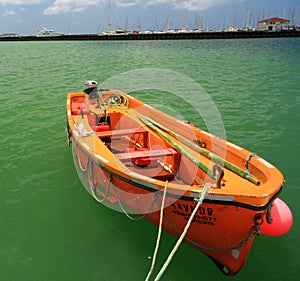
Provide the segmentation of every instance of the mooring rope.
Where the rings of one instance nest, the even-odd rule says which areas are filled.
[[[152,262],[149,272],[145,280],[146,281],[148,281],[154,269],[155,264],[156,260],[157,253],[159,248],[160,241],[162,229],[163,216],[163,212],[165,201],[166,194],[168,183],[168,181],[166,181],[164,189],[162,201],[160,211],[160,217],[158,233],[155,250],[154,251]]]
[[[192,213],[181,235],[170,254],[169,255],[163,266],[159,272],[154,280],[157,281],[159,281],[161,277],[164,273],[168,266],[172,260],[175,254],[182,242],[187,232],[194,217],[196,213],[203,201],[206,193],[211,186],[209,184],[205,184],[201,192],[200,197],[201,198],[195,198],[195,199],[197,202],[197,204]]]

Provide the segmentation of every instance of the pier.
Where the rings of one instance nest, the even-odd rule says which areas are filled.
[[[112,35],[104,34],[106,35],[98,34],[73,34],[54,36],[28,36],[14,35],[0,36],[0,41],[65,41],[88,40],[92,41],[125,40],[176,40],[219,39],[230,39],[253,38],[265,38],[288,37],[300,37],[300,31],[296,30],[287,30],[285,31],[270,32],[264,31],[242,31],[234,32],[236,31],[228,32],[230,31],[222,32],[187,32],[179,33],[181,32],[170,33],[166,32],[160,33],[140,33],[134,34],[130,33],[126,34],[116,34]]]

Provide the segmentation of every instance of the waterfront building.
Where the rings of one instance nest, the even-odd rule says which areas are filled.
[[[276,17],[273,17],[268,19],[262,20],[259,21],[258,24],[257,30],[260,31],[273,31],[288,30],[290,27],[290,20],[285,19]]]

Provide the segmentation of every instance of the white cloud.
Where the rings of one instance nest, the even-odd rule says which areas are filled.
[[[7,5],[28,5],[39,4],[45,2],[44,0],[0,0],[0,4]]]
[[[150,0],[146,1],[140,0],[111,0],[111,3],[123,7],[132,7],[134,6],[147,7],[155,5],[163,5],[161,4],[169,5],[175,9],[184,9],[192,11],[195,10],[202,10],[211,7],[219,5],[227,4],[231,2],[239,2],[242,0],[176,0]],[[98,5],[102,3],[106,4],[108,0],[55,0],[51,5],[44,10],[43,14],[47,15],[60,14],[74,12],[80,12],[88,8],[88,7]],[[0,4],[23,5],[38,4],[42,3],[47,1],[45,0],[0,0]]]
[[[240,2],[240,0],[189,0],[149,0],[148,2],[147,0],[147,5],[151,5],[168,4],[172,5],[175,9],[185,9],[190,11],[201,10],[211,7],[221,5],[227,4],[231,2]]]
[[[233,2],[233,0],[212,0],[208,1],[204,0],[190,0],[186,1],[176,1],[179,2],[174,5],[176,9],[186,9],[191,11],[196,10],[201,10],[206,9],[210,7],[227,4],[231,2]]]
[[[7,10],[9,11],[5,11],[2,15],[2,16],[6,16],[15,15],[15,11],[13,10]]]
[[[227,4],[231,2],[239,2],[244,0],[150,0],[146,1],[138,0],[120,0],[114,1],[112,0],[112,2],[116,2],[116,5],[121,6],[136,6],[138,5],[143,6],[147,6],[160,5],[164,4],[172,6],[175,9],[184,9],[192,11],[197,10],[203,10],[203,9],[215,6]]]
[[[118,6],[125,7],[136,6],[140,4],[142,2],[139,0],[118,0],[120,1],[116,1],[116,5]]]
[[[43,13],[46,15],[56,14],[60,14],[72,12],[79,12],[84,10],[90,6],[97,5],[100,3],[104,2],[106,0],[55,0],[52,5],[45,9]]]

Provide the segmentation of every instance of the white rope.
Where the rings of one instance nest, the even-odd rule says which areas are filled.
[[[157,238],[156,245],[154,252],[151,266],[148,274],[145,280],[145,281],[149,281],[149,279],[154,269],[155,264],[156,260],[157,253],[159,248],[161,234],[162,230],[163,214],[164,205],[165,201],[166,193],[167,189],[168,181],[166,181],[164,189],[163,195],[160,212],[160,218],[158,234]]]
[[[85,167],[84,169],[81,163],[80,159],[77,154],[75,156],[79,165],[80,168],[82,172],[86,172],[87,170]],[[88,163],[88,159],[86,165],[87,168]]]
[[[151,204],[148,211],[144,213],[144,215],[143,216],[135,217],[129,215],[129,211],[128,213],[125,208],[120,199],[122,197],[118,194],[116,186],[111,182],[112,185],[114,189],[114,193],[116,198],[118,199],[118,203],[123,213],[131,220],[137,221],[140,220],[144,219],[151,211],[152,208],[154,204],[156,199],[155,198],[156,195],[154,195],[154,199]]]
[[[157,281],[159,281],[161,277],[164,273],[168,266],[172,260],[175,254],[183,240],[186,234],[195,215],[198,209],[202,203],[205,195],[210,186],[209,184],[205,184],[203,188],[199,200],[198,198],[194,199],[198,202],[190,217],[188,222],[184,229],[184,230],[181,235],[170,254],[166,261],[154,280]]]
[[[92,180],[93,184],[89,183],[90,187],[90,190],[92,195],[97,202],[101,203],[105,201],[107,197],[107,196],[109,193],[111,184],[112,176],[112,175],[110,176],[106,192],[103,197],[102,195],[100,195],[104,198],[99,199],[97,195],[97,191],[93,189],[96,189],[96,186],[94,184],[94,175],[92,176]]]

